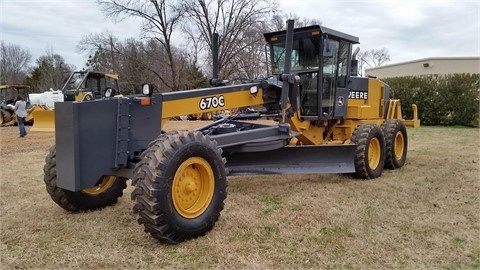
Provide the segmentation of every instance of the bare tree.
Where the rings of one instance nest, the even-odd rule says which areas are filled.
[[[180,6],[180,12],[184,13],[188,17],[184,25],[184,30],[191,37],[206,45],[210,53],[213,47],[212,38],[213,33],[218,33],[220,37],[219,42],[220,49],[219,54],[219,61],[220,77],[227,78],[233,76],[243,76],[248,74],[237,74],[239,64],[238,59],[245,53],[249,53],[257,51],[252,47],[263,46],[262,36],[257,33],[253,36],[249,36],[251,29],[263,24],[267,23],[271,15],[275,13],[278,6],[277,0],[183,0]]]
[[[118,39],[114,36],[108,31],[100,33],[93,33],[83,37],[82,38],[77,46],[77,50],[82,53],[88,53],[88,59],[86,65],[87,67],[96,71],[113,72],[117,72],[116,61],[116,57],[117,59],[122,52],[118,49],[119,43]]]
[[[360,75],[363,75],[366,68],[370,68],[379,66],[390,61],[390,56],[389,52],[387,48],[383,48],[379,50],[372,49],[362,52],[361,51],[358,55],[359,63],[359,71]]]
[[[169,83],[172,81],[170,67],[164,59],[168,59],[168,54],[165,48],[158,40],[154,39],[137,40],[132,38],[124,41],[120,41],[109,33],[102,33],[100,34],[93,34],[83,37],[77,48],[82,52],[86,52],[90,54],[87,66],[98,71],[106,71],[111,70],[115,66],[115,72],[119,74],[121,79],[119,83],[123,94],[138,92],[142,83],[148,82],[156,85],[158,93],[172,90]],[[183,69],[192,69],[195,64],[189,65],[189,55],[173,46],[171,48],[171,55],[177,71],[177,76],[176,80],[179,89],[185,89],[185,84],[194,85],[199,84],[191,81],[192,76],[184,76],[189,71]]]
[[[128,17],[137,17],[143,20],[142,30],[145,37],[153,39],[160,43],[165,50],[166,54],[167,64],[169,68],[169,75],[158,77],[166,86],[172,90],[179,90],[178,73],[174,57],[174,49],[172,45],[172,34],[181,17],[180,13],[176,12],[177,9],[173,8],[171,3],[169,4],[167,0],[141,0],[137,1],[125,0],[97,0],[97,2],[106,16],[114,19],[120,21]],[[155,74],[160,76],[160,73]]]
[[[171,71],[163,60],[168,58],[166,50],[157,40],[151,39],[144,42],[131,39],[121,44],[120,49],[121,54],[118,60],[119,65],[119,69],[122,75],[122,82],[131,88],[138,88],[142,83],[147,82],[155,84],[159,92],[164,92],[172,90],[169,86]],[[172,51],[172,58],[177,68],[177,60],[175,51]],[[180,87],[177,79],[175,79],[177,87],[177,91]],[[179,74],[177,70],[175,74]]]
[[[31,69],[29,75],[26,79],[26,83],[30,85],[34,92],[41,92],[46,91],[51,88],[54,89],[60,89],[63,85],[75,66],[67,64],[62,56],[53,52],[53,49],[48,49],[45,55],[40,56],[36,61],[36,66]]]
[[[27,75],[28,70],[30,61],[32,56],[29,51],[22,48],[18,45],[6,43],[2,40],[0,43],[0,84],[19,84],[23,83]]]
[[[295,28],[303,27],[307,26],[316,25],[322,25],[321,21],[317,19],[302,17],[294,13],[277,13],[272,16],[272,17],[270,21],[270,25],[269,26],[271,31],[278,31],[285,30],[286,28],[286,20],[291,19],[295,21]]]

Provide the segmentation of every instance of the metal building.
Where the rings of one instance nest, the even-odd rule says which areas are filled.
[[[374,76],[380,78],[400,77],[405,76],[415,76],[422,75],[439,74],[443,75],[447,74],[462,73],[480,74],[480,57],[433,57],[431,58],[427,58],[410,61],[387,65],[366,69],[365,71],[367,75]]]

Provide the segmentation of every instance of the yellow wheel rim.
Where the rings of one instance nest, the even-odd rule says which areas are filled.
[[[368,157],[369,167],[374,170],[377,168],[380,162],[381,156],[381,148],[380,141],[376,137],[372,139],[369,145]]]
[[[404,137],[402,133],[400,131],[396,133],[394,143],[394,152],[395,158],[396,160],[400,160],[402,158],[404,151]]]
[[[110,188],[111,188],[114,183],[116,179],[116,177],[114,176],[103,176],[99,182],[99,184],[93,187],[84,189],[83,188],[82,192],[89,195],[94,196],[98,195],[105,192],[106,191]]]
[[[204,212],[210,204],[214,193],[214,173],[209,163],[201,157],[191,157],[182,163],[177,170],[174,177],[172,188],[172,199],[175,208],[180,215],[186,218],[195,218],[204,213]]]

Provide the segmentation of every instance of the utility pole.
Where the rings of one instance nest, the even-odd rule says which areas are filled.
[[[110,37],[110,48],[111,46],[110,50],[111,54],[112,70],[112,73],[115,73],[115,66],[113,46],[113,40],[111,35]]]

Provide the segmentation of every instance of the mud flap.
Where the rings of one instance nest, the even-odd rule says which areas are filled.
[[[349,145],[331,145],[309,146],[287,146],[275,150],[260,152],[241,152],[229,153],[227,152],[223,154],[227,161],[226,166],[229,171],[229,175],[264,174],[307,174],[330,173],[350,173],[355,172],[354,160],[356,145],[351,144]]]

